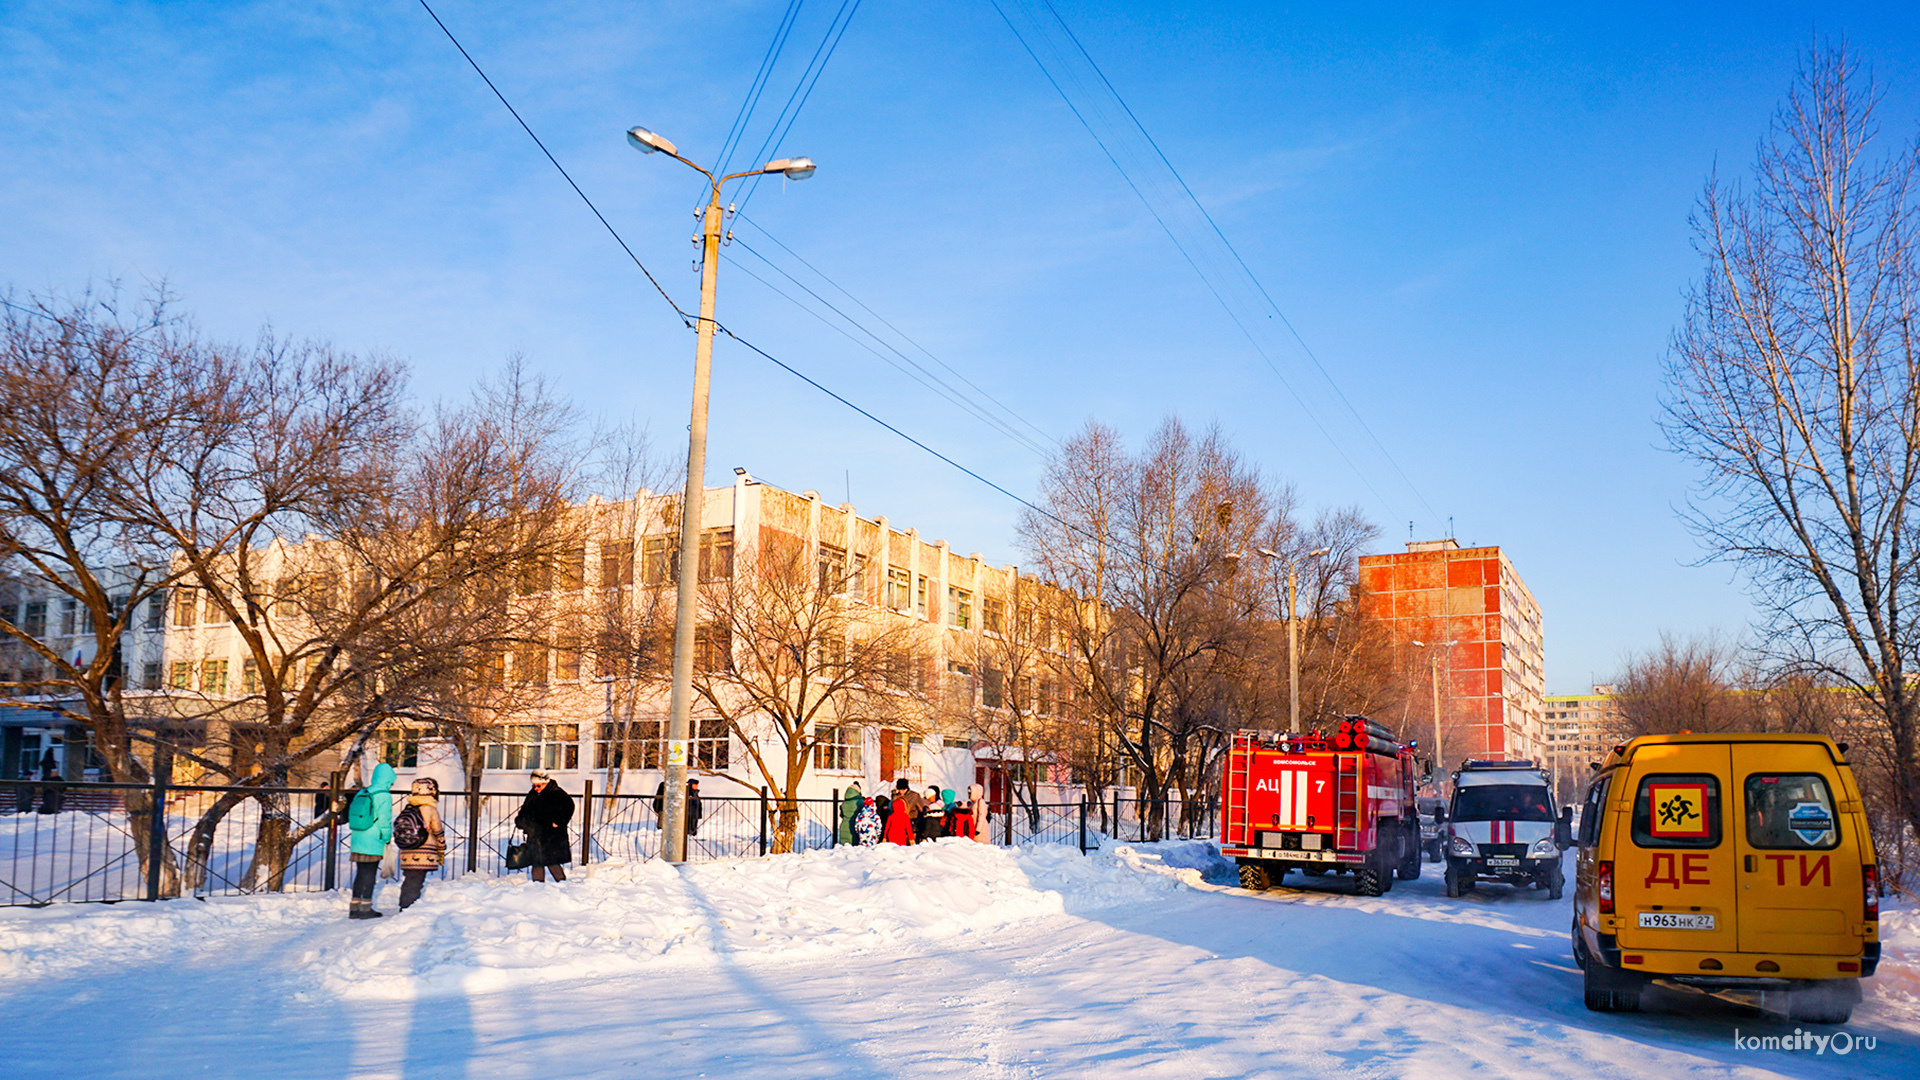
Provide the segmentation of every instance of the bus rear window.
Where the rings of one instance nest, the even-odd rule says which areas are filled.
[[[1654,774],[1640,779],[1633,807],[1631,834],[1634,844],[1644,848],[1714,848],[1721,842],[1721,803],[1718,779],[1710,774]]]
[[[1747,777],[1744,785],[1747,842],[1751,847],[1764,849],[1817,850],[1833,849],[1839,842],[1839,823],[1828,786],[1824,778],[1816,774],[1754,774]]]

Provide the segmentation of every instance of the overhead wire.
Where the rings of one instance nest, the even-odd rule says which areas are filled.
[[[795,88],[759,148],[755,160],[763,162],[772,148],[781,144],[789,133],[837,48],[860,5],[861,0],[844,0],[835,14]],[[749,179],[737,205],[744,210],[764,177],[755,175]]]
[[[1250,288],[1259,298],[1252,306],[1263,306],[1277,316],[1323,380],[1401,482],[1437,522],[1439,515],[1379,438],[1243,258],[1149,132],[1050,0],[1038,0],[1098,82],[1099,88],[1085,85],[1071,60],[1035,17],[1021,11],[1034,22],[1031,34],[1024,32],[1000,0],[989,0],[1010,32],[1152,217],[1270,371],[1333,450],[1382,506],[1391,505],[1294,381],[1287,377],[1229,294]],[[1144,185],[1156,159],[1205,225],[1198,237],[1184,238],[1172,218],[1172,206],[1160,206]],[[1230,256],[1232,267],[1213,267],[1201,241],[1209,231]],[[1151,153],[1120,145],[1119,131],[1129,128],[1137,133]],[[1126,119],[1123,123],[1101,106],[1108,97]],[[1120,159],[1137,154],[1142,158],[1133,169]],[[1040,55],[1042,46],[1055,54],[1053,65]],[[1110,128],[1116,138],[1101,135],[1100,127]],[[1063,80],[1075,84],[1071,93]]]
[[[835,401],[952,468],[1069,531],[1107,545],[1151,570],[1159,567],[1122,538],[1094,536],[1090,531],[1023,497],[886,420],[743,337],[725,325],[713,319],[713,329]],[[609,233],[690,329],[696,323],[675,303],[583,191],[551,153],[425,0],[418,1],[445,35],[488,86]],[[1216,589],[1202,585],[1198,591],[1218,596]],[[745,272],[752,272],[733,260]]]
[[[417,1],[521,127],[591,211],[600,223],[688,327],[695,326],[694,318],[679,306],[618,233],[512,105],[425,0]]]
[[[750,226],[828,285],[875,319],[921,354],[946,371],[1007,416],[1053,446],[1059,446],[1059,439],[1030,421],[977,384],[903,331],[782,241],[757,221],[740,212],[736,217]]]
[[[983,407],[858,321],[743,241],[736,240],[734,245],[746,251],[880,346],[877,350],[771,283],[737,259],[729,258],[729,262],[769,289],[821,321],[883,361],[987,425],[996,432],[1014,441],[1043,459],[1050,453],[1049,448],[1036,442]]]
[[[1166,154],[1055,7],[1051,0],[1042,0],[1063,31],[1164,165],[1246,277],[1258,291],[1268,307],[1280,320],[1327,384],[1408,488],[1437,522],[1440,515],[1427,501],[1424,494],[1406,473],[1322,362],[1297,328],[1275,301],[1271,293],[1245,260]]]
[[[740,140],[744,137],[752,115],[786,44],[804,0],[789,0],[787,8],[763,57],[760,65],[718,155],[718,175],[725,175]]]

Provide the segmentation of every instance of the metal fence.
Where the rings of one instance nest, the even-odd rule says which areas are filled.
[[[336,793],[326,789],[19,781],[0,781],[0,906],[277,892],[311,892],[345,887],[352,874],[344,819],[328,812]],[[1149,806],[1118,798],[1034,806],[1015,803],[1008,812],[991,813],[980,823],[978,840],[999,844],[1070,844],[1089,851],[1110,840],[1145,840],[1151,832]],[[505,874],[506,849],[523,835],[514,823],[526,792],[443,790],[438,801],[448,846],[440,878]],[[590,783],[578,794],[570,835],[575,863],[658,858],[663,837],[651,794],[593,792]],[[694,861],[763,856],[780,849],[783,810],[778,802],[763,796],[702,796],[700,820],[689,836],[687,858]],[[831,848],[846,840],[837,799],[798,800],[789,825],[793,852]],[[1167,836],[1177,836],[1178,806],[1170,803],[1163,818]],[[215,823],[209,814],[223,799],[230,805]]]

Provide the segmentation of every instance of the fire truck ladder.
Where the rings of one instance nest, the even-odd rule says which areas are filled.
[[[1362,754],[1335,754],[1336,766],[1336,825],[1335,848],[1341,850],[1353,850],[1360,846],[1362,762]]]
[[[1248,828],[1251,779],[1251,766],[1254,755],[1252,739],[1243,735],[1236,735],[1231,745],[1227,764],[1228,774],[1225,787],[1228,793],[1222,836],[1223,843],[1252,844],[1253,838]]]

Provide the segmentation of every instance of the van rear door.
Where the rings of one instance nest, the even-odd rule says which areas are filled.
[[[1640,746],[1633,755],[1631,773],[1615,778],[1611,799],[1629,798],[1626,834],[1614,843],[1614,880],[1621,927],[1618,941],[1623,948],[1690,951],[1731,951],[1736,948],[1735,873],[1737,864],[1728,809],[1733,805],[1726,789],[1730,748],[1724,743],[1675,743]]]
[[[1738,903],[1739,949],[1744,952],[1847,956],[1859,953],[1862,940],[1853,932],[1863,890],[1859,837],[1852,835],[1854,822],[1839,812],[1842,793],[1827,748],[1819,743],[1741,743],[1732,746],[1733,786],[1728,805],[1738,807],[1731,838],[1740,860]]]

